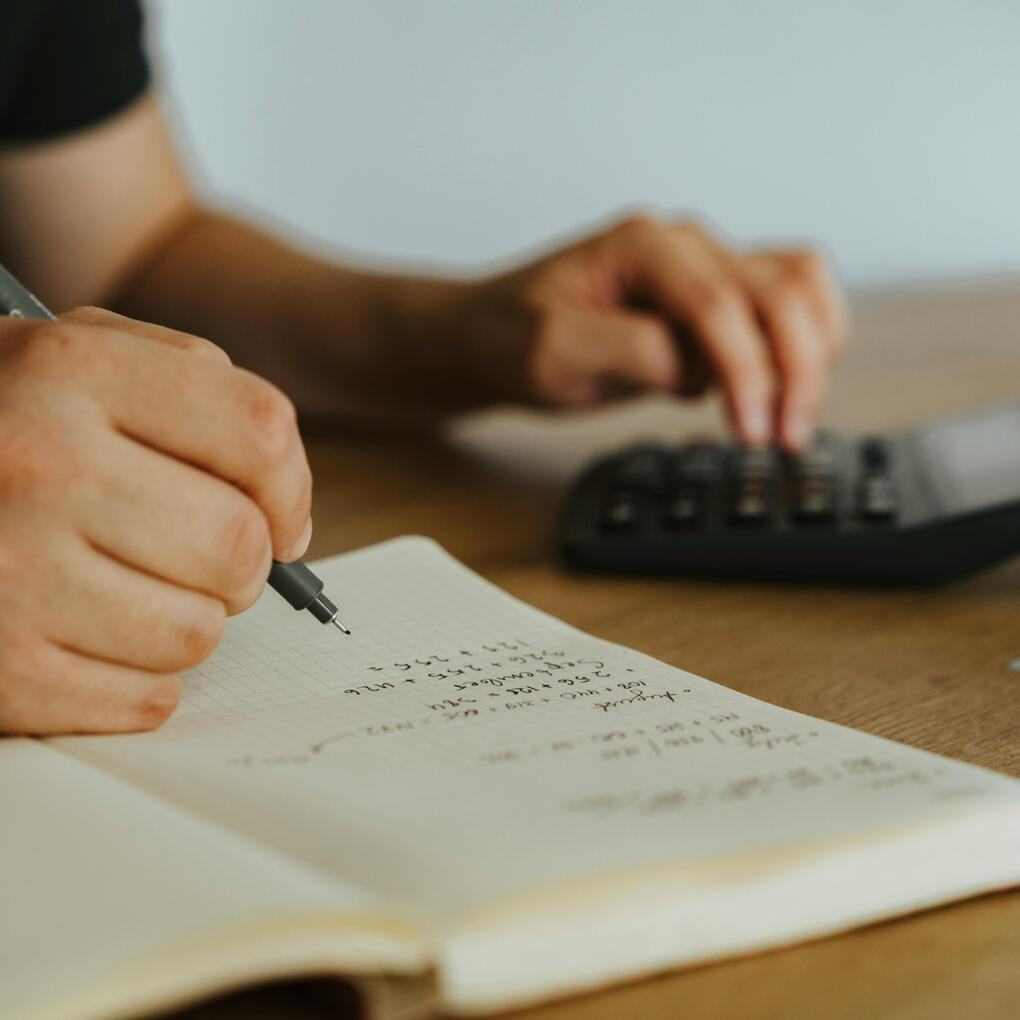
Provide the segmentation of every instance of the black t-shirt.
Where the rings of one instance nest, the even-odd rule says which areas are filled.
[[[123,109],[147,88],[149,72],[141,37],[142,15],[135,0],[0,0],[0,146],[45,140],[85,128]]]

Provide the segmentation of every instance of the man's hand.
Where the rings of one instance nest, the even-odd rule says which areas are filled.
[[[178,672],[203,660],[220,640],[225,616],[251,606],[263,588],[272,557],[289,562],[303,554],[310,536],[311,477],[290,401],[272,385],[231,365],[224,352],[205,340],[93,309],[80,309],[52,323],[0,317],[0,734],[139,730],[158,726],[173,711],[179,696]]]
[[[146,98],[110,120],[56,145],[33,145],[0,154],[0,247],[20,278],[51,305],[103,302],[139,319],[159,321],[216,340],[236,361],[282,386],[309,420],[408,424],[509,398],[557,406],[585,406],[615,395],[650,388],[691,396],[712,385],[723,389],[736,430],[747,441],[775,438],[790,448],[804,444],[815,422],[831,363],[844,342],[846,317],[840,292],[818,255],[806,250],[733,251],[696,224],[638,216],[505,275],[475,282],[392,276],[323,262],[230,218],[204,210],[192,194],[155,99]]]
[[[496,372],[511,380],[515,396],[559,406],[585,406],[622,393],[649,388],[693,396],[716,384],[723,390],[736,432],[748,443],[775,439],[791,449],[804,446],[813,430],[823,398],[827,374],[846,339],[846,314],[840,291],[819,255],[807,250],[732,251],[692,222],[671,223],[639,216],[506,275],[467,287],[464,317],[473,334],[462,350],[477,376],[497,387]]]

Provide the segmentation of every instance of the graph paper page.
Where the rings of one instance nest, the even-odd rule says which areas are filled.
[[[444,921],[490,899],[572,875],[839,838],[877,827],[918,824],[1019,799],[1016,781],[760,702],[628,649],[587,635],[514,599],[475,575],[426,538],[403,538],[315,564],[352,631],[349,638],[294,611],[269,590],[252,610],[232,620],[217,652],[187,676],[182,706],[160,731],[130,736],[62,738],[61,748],[313,865],[396,898],[425,921]]]

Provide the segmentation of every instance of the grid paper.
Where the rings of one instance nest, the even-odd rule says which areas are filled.
[[[229,622],[225,639],[208,661],[188,675],[182,706],[169,723],[156,733],[114,738],[66,737],[65,749],[311,865],[398,897],[431,919],[442,919],[491,898],[578,873],[841,837],[879,826],[922,823],[1003,799],[1017,803],[1020,782],[766,704],[622,647],[594,638],[519,602],[472,573],[427,539],[403,538],[315,564],[353,633],[348,639],[292,610],[270,590],[252,610]]]

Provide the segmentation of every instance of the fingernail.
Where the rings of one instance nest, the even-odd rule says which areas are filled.
[[[752,443],[764,443],[769,439],[771,431],[769,417],[764,407],[760,406],[753,406],[746,409],[743,416],[743,425],[747,440]]]
[[[292,562],[302,557],[306,552],[310,542],[313,528],[312,519],[309,517],[301,536],[293,548],[287,562]]]

